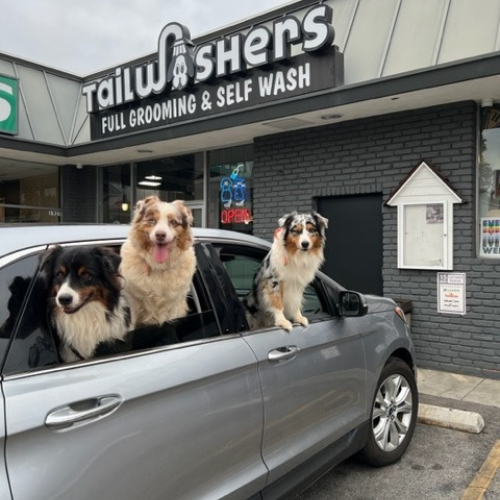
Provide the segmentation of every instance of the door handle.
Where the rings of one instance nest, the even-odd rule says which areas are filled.
[[[90,421],[99,419],[116,411],[123,401],[121,397],[117,395],[107,395],[76,402],[75,402],[61,408],[56,409],[47,416],[45,423],[47,427],[55,430],[68,428],[80,424],[86,423]]]
[[[290,346],[284,346],[273,350],[269,352],[268,356],[268,360],[272,362],[276,362],[281,361],[294,359],[298,355],[299,347],[294,345]]]

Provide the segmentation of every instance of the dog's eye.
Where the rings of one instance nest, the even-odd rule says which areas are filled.
[[[171,219],[170,218],[169,223],[172,227],[178,227],[180,224],[177,220],[173,219]]]
[[[152,217],[148,219],[147,218],[147,223],[150,225],[155,225],[156,223],[156,219]]]
[[[60,279],[65,277],[65,273],[62,271],[58,271],[55,276],[56,278]]]

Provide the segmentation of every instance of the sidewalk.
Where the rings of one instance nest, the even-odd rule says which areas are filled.
[[[418,387],[421,394],[441,397],[486,405],[493,406],[500,408],[500,380],[486,379],[474,376],[463,375],[432,370],[426,369],[418,369]]]
[[[418,369],[418,386],[420,394],[491,406],[500,408],[500,380],[485,379],[478,377],[437,371],[426,369]],[[419,407],[419,422],[477,434],[483,430],[485,424],[482,416],[478,413],[470,411],[465,411],[439,406],[435,406],[421,403]]]

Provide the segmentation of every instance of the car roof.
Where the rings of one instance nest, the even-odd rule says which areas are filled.
[[[131,226],[127,224],[60,224],[56,225],[42,224],[31,225],[27,224],[7,225],[0,226],[0,257],[7,255],[22,249],[59,243],[64,244],[85,241],[121,240],[126,238]],[[194,227],[193,230],[195,239],[206,240],[216,240],[242,242],[259,246],[268,246],[264,240],[241,232]]]

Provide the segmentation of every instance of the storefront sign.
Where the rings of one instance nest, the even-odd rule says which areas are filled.
[[[466,273],[438,273],[438,313],[443,313],[465,315],[466,313],[466,301],[465,297],[466,277]]]
[[[16,78],[0,75],[0,133],[12,135],[18,135],[18,81]]]
[[[231,209],[223,209],[221,212],[221,225],[234,224],[240,223],[249,224],[253,220],[251,215],[249,209],[245,208],[235,208]]]
[[[494,217],[492,218],[481,218],[480,254],[481,257],[500,258],[500,217]]]
[[[245,167],[245,164],[239,164],[233,170],[230,175],[222,178],[220,184],[220,200],[223,207],[220,220],[222,225],[240,223],[249,224],[253,220],[249,209],[244,207],[245,203],[249,197],[249,191],[246,184],[246,179],[241,174]]]
[[[91,138],[95,140],[244,109],[256,105],[332,88],[343,83],[343,58],[337,47],[333,46],[332,8],[322,3],[310,9],[300,22],[295,16],[286,16],[274,21],[272,28],[257,26],[244,33],[238,33],[193,48],[188,29],[177,23],[168,24],[160,34],[157,60],[137,67],[118,67],[112,76],[84,85],[83,92],[91,118]],[[291,58],[292,45],[299,45],[302,50],[300,55]],[[321,57],[311,54],[321,52]]]

